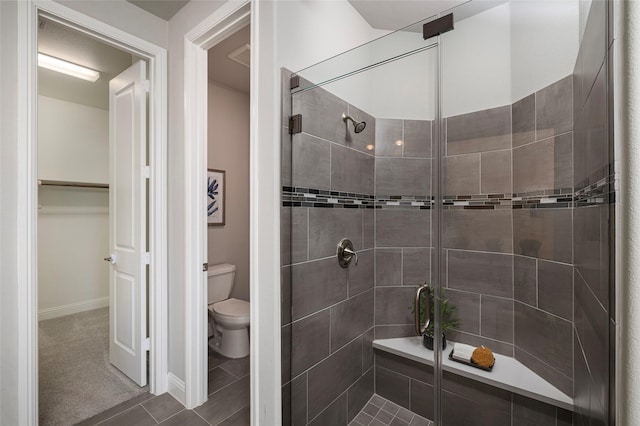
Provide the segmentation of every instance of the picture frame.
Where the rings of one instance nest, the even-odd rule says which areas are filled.
[[[226,208],[225,197],[226,173],[224,170],[208,169],[207,176],[207,192],[206,196],[207,216],[207,222],[208,226],[221,226],[225,225],[225,212]]]

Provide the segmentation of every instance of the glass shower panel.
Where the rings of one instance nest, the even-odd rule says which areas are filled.
[[[433,418],[433,371],[424,364],[402,358],[388,351],[374,350],[374,342],[412,336],[417,347],[423,344],[416,335],[412,309],[417,286],[431,282],[431,149],[435,115],[435,74],[436,54],[433,41],[422,40],[421,26],[415,26],[421,31],[401,31],[367,45],[360,51],[350,51],[343,57],[335,58],[295,74],[283,73],[285,109],[283,116],[288,118],[283,136],[282,240],[283,254],[282,317],[283,424],[340,425],[360,418],[404,414],[408,419]],[[338,243],[342,245],[346,267],[341,266],[337,254]],[[289,134],[300,122],[299,133]],[[394,385],[399,379],[402,383],[400,391]],[[348,61],[351,67],[341,68]]]

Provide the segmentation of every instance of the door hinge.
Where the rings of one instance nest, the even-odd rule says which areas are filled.
[[[145,255],[145,264],[149,265],[150,263],[150,252],[146,252]]]
[[[144,166],[142,171],[143,177],[143,178],[148,179],[150,179],[151,173],[150,166]]]
[[[298,115],[291,116],[289,120],[289,132],[290,134],[294,134],[301,133],[302,131],[302,115],[300,114],[296,114]]]
[[[208,263],[203,263],[202,267],[202,271],[205,272],[209,271],[208,270],[208,266],[209,267]]]
[[[454,25],[453,14],[451,13],[433,21],[425,23],[423,26],[423,39],[426,40],[430,38],[452,30],[454,29]]]
[[[150,339],[148,336],[143,342],[143,350],[146,351],[150,351],[151,345]]]
[[[150,92],[150,81],[148,80],[144,80],[143,84],[144,88],[147,93]]]
[[[300,79],[298,75],[292,75],[290,79],[290,89],[294,89],[299,87],[300,83]]]

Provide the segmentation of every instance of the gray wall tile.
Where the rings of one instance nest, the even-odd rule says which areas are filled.
[[[588,179],[589,184],[594,183],[608,174],[609,162],[609,145],[608,134],[606,133],[608,117],[606,108],[607,102],[606,94],[607,94],[606,72],[603,67],[598,75],[594,85],[586,100],[583,113],[585,122],[583,148],[586,152],[586,160],[584,173]]]
[[[402,268],[402,285],[412,285],[410,286],[420,285],[431,282],[430,269],[431,249],[427,248],[407,248],[402,251],[403,255]]]
[[[281,184],[284,186],[290,186],[292,181],[292,137],[289,133],[289,129],[283,126],[281,133]]]
[[[565,263],[572,263],[573,259],[572,250],[572,211],[568,209],[522,209],[513,211],[514,253],[549,260]]]
[[[376,367],[381,367],[394,372],[428,384],[433,384],[434,380],[433,373],[433,368],[406,358],[395,355],[384,351],[376,350],[375,353],[376,354],[375,359]]]
[[[464,377],[445,372],[443,376],[443,424],[452,426],[463,425],[500,425],[511,426],[511,393]]]
[[[508,253],[512,252],[512,239],[511,210],[448,210],[443,212],[443,244],[444,248],[475,250]]]
[[[309,426],[323,426],[328,425],[343,426],[347,426],[347,395],[346,392],[333,402],[320,414],[316,418],[309,422]]]
[[[496,296],[513,298],[513,275],[511,255],[453,250],[448,250],[448,278],[447,287],[455,289]]]
[[[415,326],[412,324],[407,324],[403,325],[376,325],[375,330],[375,339],[384,339],[400,337],[410,337],[416,335],[415,330]]]
[[[537,260],[533,258],[514,255],[514,298],[517,300],[535,307],[537,307]]]
[[[355,133],[352,125],[348,124],[348,131],[345,138],[346,145],[363,152],[371,153],[371,151],[366,148],[370,145],[375,145],[376,123],[376,119],[366,112],[352,105],[348,105],[349,113],[356,121],[366,121],[366,128],[360,133]]]
[[[375,213],[373,209],[366,209],[362,212],[363,216],[363,249],[374,248],[375,244]]]
[[[434,403],[433,386],[412,379],[410,382],[410,410],[415,413],[427,419],[434,419]]]
[[[293,425],[306,425],[307,421],[307,374],[305,373],[294,379],[291,383],[291,407],[292,405],[291,416]]]
[[[287,324],[291,322],[291,300],[292,295],[291,280],[291,267],[282,267],[281,270],[281,325]]]
[[[576,415],[576,426],[589,426],[589,414],[591,398],[591,379],[582,348],[576,335],[574,332],[574,378],[575,382],[574,407]]]
[[[601,231],[602,224],[608,223],[608,206],[591,206],[589,207],[581,207],[574,209],[574,235],[575,265],[577,271],[586,282],[604,306],[609,306],[609,273],[608,266],[609,256],[608,243],[609,239],[608,230]]]
[[[295,322],[292,325],[291,363],[292,377],[297,376],[329,355],[330,351],[330,314],[329,310],[324,310],[316,314]]]
[[[536,93],[536,138],[539,140],[564,133],[573,129],[573,97],[572,88],[573,78],[569,76],[537,92]]]
[[[511,170],[512,154],[511,150],[504,150],[485,153],[481,153],[481,194],[501,194],[512,193],[512,174]]]
[[[293,114],[302,114],[303,118],[302,128],[304,132],[327,140],[344,144],[345,138],[346,126],[342,119],[342,114],[348,111],[347,103],[323,88],[318,87],[313,89],[298,93],[293,95],[293,106],[292,110]]]
[[[559,136],[523,146],[513,150],[513,193],[521,193],[553,189],[572,188],[573,180],[573,158],[572,149],[573,133],[566,133]]]
[[[281,207],[281,264],[285,265],[302,262],[307,260],[308,220],[308,209],[296,207]]]
[[[376,212],[376,247],[426,247],[430,246],[431,238],[431,232],[430,228],[431,224],[430,210],[377,209]]]
[[[331,189],[335,191],[348,192],[353,192],[363,194],[374,194],[374,173],[375,161],[373,156],[351,149],[332,144],[331,147]]]
[[[375,325],[389,325],[412,324],[413,318],[410,309],[413,304],[416,289],[411,287],[376,287],[375,292]]]
[[[513,394],[513,426],[532,426],[537,425],[541,426],[548,425],[556,425],[556,407],[517,394]]]
[[[363,335],[363,372],[365,372],[371,368],[374,364],[374,350],[372,344],[375,337],[375,328],[373,327]]]
[[[374,287],[374,283],[375,279],[374,274],[375,267],[374,250],[358,251],[358,263],[356,266],[354,260],[347,269],[349,297],[359,294]]]
[[[444,195],[455,195],[480,194],[480,155],[475,153],[474,154],[460,155],[445,157],[443,162],[444,176]]]
[[[347,275],[346,270],[340,267],[334,258],[330,258],[324,260],[316,261],[292,266],[292,316],[294,320],[298,319],[334,304],[347,298]]]
[[[402,285],[402,249],[375,249],[376,286],[398,286]]]
[[[431,160],[408,158],[376,158],[375,163],[375,195],[426,195],[431,193]]]
[[[330,402],[346,390],[361,377],[362,365],[362,339],[358,339],[333,354],[323,361],[308,371],[308,415],[312,419],[328,406]]]
[[[377,394],[403,407],[408,408],[410,407],[409,397],[410,385],[410,379],[407,377],[382,367],[376,366],[375,371],[375,388]]]
[[[520,146],[535,140],[535,94],[531,94],[513,104],[512,110],[513,130],[513,147]]]
[[[480,333],[480,296],[479,294],[460,291],[449,288],[445,293],[445,297],[449,300],[450,304],[456,307],[456,314],[460,323],[457,328],[458,330],[479,335]]]
[[[513,358],[514,348],[513,344],[495,340],[486,337],[455,330],[452,330],[447,333],[447,339],[456,342],[464,343],[469,345],[476,346],[484,345],[496,353],[502,354]]]
[[[591,377],[592,387],[592,398],[598,401],[601,407],[608,405],[609,365],[609,339],[608,330],[609,322],[607,313],[590,291],[582,279],[577,276],[575,286],[575,328],[586,359]]]
[[[309,260],[322,258],[335,255],[337,244],[344,238],[349,238],[352,242],[356,251],[362,250],[362,209],[326,208],[311,208],[309,211]]]
[[[291,325],[281,327],[281,383],[288,383],[291,379],[291,364],[292,338]]]
[[[354,419],[359,412],[366,404],[374,393],[374,384],[375,378],[374,373],[374,369],[370,369],[367,373],[360,378],[354,385],[350,387],[347,393],[347,419],[349,422]]]
[[[483,295],[481,299],[481,335],[487,337],[505,342],[513,343],[513,335],[514,331],[513,320],[513,300]]]
[[[404,157],[411,157],[432,158],[432,121],[422,120],[404,120]]]
[[[334,352],[356,337],[362,334],[373,326],[374,322],[374,298],[373,289],[347,300],[331,308],[331,352]],[[322,334],[316,337],[321,338]]]
[[[606,19],[606,10],[607,6],[606,2],[596,2],[591,5],[582,40],[581,46],[583,50],[584,64],[583,93],[588,94],[594,82],[604,60],[607,50]]]
[[[375,132],[376,148],[375,152],[377,156],[398,157],[402,157],[403,148],[402,144],[398,145],[395,142],[403,140],[403,124],[402,120],[396,119],[383,119],[377,118],[375,125]]]
[[[568,377],[572,377],[573,372],[572,353],[572,323],[515,301],[515,313],[514,317],[515,333],[515,345],[549,365]]]
[[[304,133],[293,135],[292,150],[292,185],[298,187],[322,189],[329,189],[331,182],[331,143],[327,141],[319,139]]]
[[[549,312],[571,321],[573,320],[573,266],[540,260],[538,263],[538,308],[547,312]]]
[[[447,155],[452,155],[476,152],[482,152],[494,150],[507,149],[511,147],[511,105],[501,107],[493,108],[447,118]]]

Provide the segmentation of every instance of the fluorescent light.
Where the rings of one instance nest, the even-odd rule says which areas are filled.
[[[92,82],[97,81],[100,76],[100,72],[75,64],[53,57],[38,52],[38,65],[41,67],[82,79]]]

